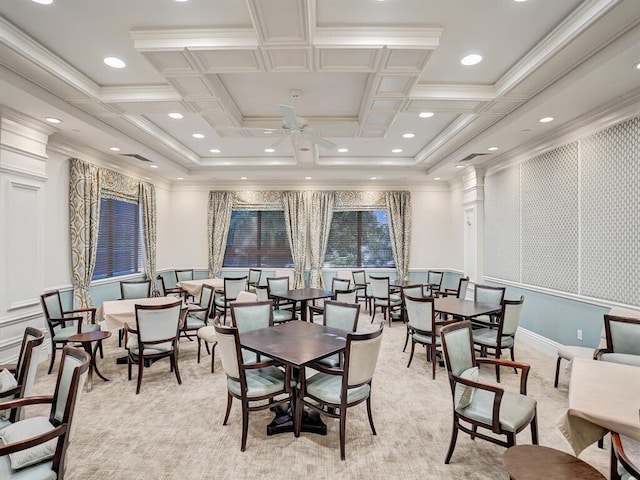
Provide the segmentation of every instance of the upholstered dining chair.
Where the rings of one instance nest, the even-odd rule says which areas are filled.
[[[215,349],[217,343],[215,335],[215,324],[219,323],[219,317],[215,316],[211,324],[198,329],[197,334],[198,347],[197,352],[197,363],[200,363],[201,353],[201,343],[204,342],[208,354],[211,354],[211,373],[214,373]],[[252,302],[258,301],[258,297],[255,293],[244,291],[239,293],[235,303]],[[209,344],[211,344],[211,351],[209,351]]]
[[[38,364],[39,356],[44,339],[44,331],[33,327],[26,327],[24,333],[18,357],[17,364],[0,365],[0,375],[4,377],[0,385],[11,384],[8,388],[0,388],[0,402],[8,400],[22,398],[30,395],[35,380]],[[16,409],[4,411],[0,410],[0,428],[1,428],[22,418],[22,409]]]
[[[501,305],[503,299],[504,299],[506,288],[504,287],[496,287],[485,285],[480,285],[476,284],[474,290],[474,302],[497,305]],[[483,315],[474,318],[477,320],[488,322],[488,321],[493,322],[498,318],[494,315]]]
[[[63,349],[61,363],[53,396],[39,396],[19,398],[0,404],[0,409],[18,409],[31,405],[51,404],[48,416],[35,416],[20,420],[0,428],[0,435],[4,442],[0,447],[0,478],[5,480],[42,479],[64,479],[67,447],[74,432],[73,420],[79,401],[79,393],[82,389],[88,372],[90,359],[89,355],[81,349],[65,346]]]
[[[640,479],[640,466],[629,457],[625,451],[622,440],[619,434],[615,432],[611,432],[611,440],[612,446],[610,468],[610,480],[629,480]]]
[[[176,283],[183,281],[190,281],[194,280],[194,269],[175,269],[174,272],[176,280]],[[185,300],[194,298],[193,296],[185,292]]]
[[[604,314],[604,324],[606,343],[606,348],[595,350],[594,358],[599,360],[636,366],[640,366],[640,318],[619,316],[608,314]]]
[[[151,280],[141,280],[137,281],[120,281],[121,300],[144,298],[149,298],[151,295]]]
[[[182,384],[178,366],[178,344],[180,315],[182,306],[182,299],[172,303],[161,305],[135,305],[136,325],[135,329],[125,324],[127,339],[125,344],[128,351],[128,380],[132,379],[132,365],[137,362],[138,368],[138,374],[136,394],[140,392],[144,368],[145,360],[157,360],[169,357],[171,369],[175,374],[178,384]]]
[[[371,301],[370,288],[368,283],[366,279],[366,273],[364,269],[360,270],[352,270],[353,283],[357,291],[357,302],[364,301],[366,311],[371,309]]]
[[[515,361],[514,355],[515,335],[519,324],[524,302],[524,296],[521,296],[519,300],[503,300],[500,314],[497,318],[497,322],[485,324],[483,328],[474,329],[473,334],[473,341],[475,346],[480,349],[480,354],[484,357],[491,351],[498,360],[501,356],[502,349],[509,349],[511,360]],[[495,368],[496,372],[496,381],[500,384],[500,365],[496,364]]]
[[[203,285],[201,293],[197,303],[187,303],[187,310],[184,322],[180,329],[181,331],[181,335],[193,341],[192,335],[190,335],[190,332],[196,332],[200,329],[207,326],[213,303],[214,289],[211,285]]]
[[[186,299],[187,292],[182,288],[177,286],[173,287],[166,287],[165,280],[163,275],[159,274],[156,278],[159,282],[160,288],[159,290],[160,296],[176,296],[181,297]]]
[[[214,315],[219,314],[221,319],[221,323],[225,324],[227,312],[231,303],[236,301],[237,297],[241,292],[246,290],[247,282],[247,276],[240,277],[228,277],[224,278],[224,287],[222,291],[217,290],[214,296]]]
[[[332,280],[332,293],[331,300],[353,304],[357,303],[357,290],[354,288],[349,288],[351,282],[345,279],[341,279],[334,277]],[[308,305],[309,315],[309,320],[315,323],[323,324],[322,316],[324,311],[324,303],[317,305]]]
[[[291,387],[288,381],[288,373],[278,368],[278,363],[272,360],[265,360],[258,362],[244,363],[238,329],[234,327],[215,324],[216,336],[219,345],[223,368],[227,377],[227,406],[223,425],[227,425],[232,406],[233,398],[240,400],[242,411],[242,424],[241,451],[245,452],[248,432],[249,412],[270,408],[292,400]]]
[[[57,350],[61,350],[68,342],[69,337],[79,333],[85,333],[100,330],[100,326],[96,322],[96,308],[92,307],[69,310],[63,309],[59,290],[49,292],[45,293],[40,296],[42,308],[44,312],[48,327],[52,344],[52,350],[48,374],[52,371],[55,360]],[[99,346],[102,357],[102,342],[100,341]]]
[[[296,317],[296,306],[294,302],[272,297],[274,295],[290,290],[289,276],[284,276],[282,277],[267,277],[267,298],[274,300],[274,323],[281,323],[287,321],[294,320]]]
[[[449,463],[455,448],[458,431],[462,431],[474,438],[480,438],[505,447],[513,446],[516,442],[516,435],[530,425],[533,444],[538,444],[537,411],[537,401],[526,394],[529,365],[502,359],[476,358],[474,349],[471,325],[469,321],[456,322],[441,329],[441,341],[452,394],[453,408],[453,428],[449,447],[445,460],[445,464]],[[479,364],[499,365],[521,369],[520,388],[519,393],[508,392],[499,386],[478,382]],[[488,430],[495,435],[505,436],[506,440],[478,431],[479,428]]]
[[[314,363],[309,366],[319,372],[307,378],[305,374],[306,366],[300,370],[300,381],[296,408],[295,431],[295,436],[299,437],[302,421],[303,408],[306,406],[332,418],[339,418],[340,444],[340,452],[341,460],[345,460],[346,423],[347,409],[366,401],[368,418],[372,434],[376,435],[371,408],[371,386],[379,353],[382,337],[383,323],[380,328],[373,332],[364,334],[352,333],[346,333],[346,345],[343,368],[328,368],[318,363]]]
[[[439,332],[441,327],[453,322],[437,321],[436,317],[433,297],[413,297],[405,294],[404,299],[407,312],[407,333],[411,340],[411,354],[406,368],[410,367],[414,355],[415,345],[420,344],[426,346],[427,359],[432,365],[432,378],[435,379],[436,373],[437,353],[438,349],[441,345]]]
[[[262,269],[250,268],[248,273],[247,282],[247,290],[253,290],[256,286],[260,284],[261,277],[262,273]]]
[[[439,271],[427,270],[427,280],[425,284],[423,284],[423,296],[434,296],[435,292],[441,290],[441,287],[444,276],[444,271]]]
[[[355,332],[357,328],[358,320],[360,309],[360,305],[352,302],[347,303],[339,301],[328,300],[324,302],[324,309],[322,317],[322,324],[329,327],[338,328],[347,332]],[[340,366],[344,356],[339,353],[322,359],[317,362],[325,366],[334,368]],[[355,294],[355,290],[351,291]]]
[[[466,295],[470,281],[469,282],[469,277],[461,277],[458,281],[458,287],[455,289],[450,288],[446,288],[442,290],[435,291],[433,295],[442,297],[451,296],[455,297],[459,299],[465,299]]]
[[[370,274],[369,279],[371,290],[371,295],[373,303],[371,309],[371,320],[373,323],[377,308],[380,307],[383,317],[383,322],[386,318],[391,326],[392,314],[395,312],[400,312],[402,307],[402,300],[400,295],[392,293],[390,287],[390,278],[387,276],[371,276]]]

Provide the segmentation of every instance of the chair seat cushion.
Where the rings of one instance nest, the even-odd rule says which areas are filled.
[[[163,343],[155,344],[152,346],[148,346],[144,347],[143,351],[143,355],[154,355],[169,352],[172,350],[172,342],[165,342]],[[138,356],[139,352],[137,341],[137,335],[129,334],[128,340],[126,346],[126,347],[133,355]]]
[[[416,342],[427,345],[431,344],[432,337],[433,336],[415,332],[412,335],[412,339]],[[436,345],[440,345],[440,338],[437,334],[435,338]]]
[[[99,331],[101,329],[100,325],[96,324],[85,324],[81,325],[81,332],[83,333],[87,333],[95,331]]]
[[[57,475],[52,469],[53,460],[51,460],[17,470],[12,470],[8,456],[0,456],[0,478],[4,480],[57,480]]]
[[[605,353],[600,355],[599,360],[613,363],[617,363],[634,366],[640,366],[640,355],[627,354],[619,353]]]
[[[247,385],[247,396],[250,398],[255,397],[259,397],[276,393],[284,388],[285,376],[284,372],[273,366],[252,370],[245,370]],[[240,382],[227,378],[227,386],[230,392],[239,396],[241,395],[241,389]]]
[[[185,328],[193,330],[201,328],[206,326],[206,322],[203,319],[189,315],[188,315],[186,319],[186,323]],[[205,313],[207,312],[203,312],[203,314]]]
[[[205,326],[197,330],[197,336],[198,337],[209,343],[212,343],[216,341],[215,329],[216,328],[212,325],[208,326]]]
[[[593,348],[577,346],[560,346],[557,351],[557,355],[562,358],[569,361],[573,360],[575,358],[581,358],[592,359],[594,354],[594,350]]]
[[[338,404],[341,403],[341,394],[342,376],[322,373],[318,373],[307,379],[307,391],[310,395],[328,403]],[[347,405],[367,398],[370,394],[370,386],[366,384],[364,385],[347,389]]]
[[[516,393],[504,391],[500,407],[499,418],[500,426],[503,431],[516,432],[530,423],[536,412],[537,401],[530,397]],[[494,395],[492,392],[476,388],[471,403],[465,408],[456,408],[457,411],[466,417],[491,425],[492,421],[492,414]]]
[[[378,306],[396,306],[400,305],[402,302],[400,295],[392,294],[389,296],[389,300],[383,299],[375,299],[375,304]]]
[[[498,330],[490,328],[482,328],[473,330],[473,342],[480,345],[492,347],[497,345],[497,340]],[[509,336],[503,335],[501,341],[501,346],[507,348],[513,346],[514,342],[513,337]]]
[[[335,354],[328,357],[318,360],[318,363],[325,366],[332,368],[337,368],[340,364],[340,356],[339,354]]]
[[[68,341],[69,337],[70,337],[78,333],[76,325],[75,326],[67,327],[56,330],[52,340],[54,342],[64,342]]]
[[[292,310],[284,309],[276,309],[278,310],[273,310],[273,317],[274,323],[282,322],[292,320],[294,315],[294,314]]]
[[[39,416],[29,418],[9,425],[0,430],[0,438],[4,444],[8,444],[17,442],[50,432],[55,428],[50,422],[48,417]],[[58,442],[56,438],[27,449],[8,454],[11,470],[17,470],[49,459],[54,456]]]

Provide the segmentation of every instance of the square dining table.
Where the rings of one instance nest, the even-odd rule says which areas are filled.
[[[301,303],[301,320],[306,322],[307,320],[308,301],[317,299],[330,298],[334,293],[330,290],[325,290],[317,288],[300,288],[298,289],[293,289],[277,293],[272,293],[271,296],[274,297]]]
[[[207,285],[213,287],[214,290],[224,288],[224,278],[207,278],[205,279],[200,279],[180,281],[176,285],[186,291],[190,295],[196,298],[200,297],[202,291],[203,285]]]
[[[291,367],[294,380],[298,376],[300,368],[313,362],[342,351],[346,348],[346,331],[340,329],[303,321],[292,321],[266,328],[240,333],[240,343],[242,347],[281,362]],[[293,416],[283,409],[275,407],[276,417],[267,427],[267,434],[271,435],[277,433],[294,431]],[[314,412],[303,417],[302,431],[326,434],[326,426],[321,420],[318,414]]]
[[[460,318],[465,320],[469,320],[480,315],[486,315],[500,313],[501,309],[500,305],[489,304],[476,302],[472,300],[460,299],[453,297],[439,297],[434,299],[434,308],[436,312],[451,315],[455,318]]]

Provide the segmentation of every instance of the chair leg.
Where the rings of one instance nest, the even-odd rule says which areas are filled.
[[[215,342],[212,344],[211,351],[211,373],[214,373],[214,368],[215,352],[215,348],[217,344],[217,342]]]
[[[247,400],[242,400],[242,429],[241,450],[243,453],[246,449],[246,444],[248,431],[249,411],[249,405]]]
[[[497,383],[500,383],[500,366],[496,364],[495,366],[496,374],[496,379]],[[496,359],[500,359],[500,350],[498,349],[496,349],[496,353],[495,357]]]
[[[118,331],[118,347],[121,348],[122,346],[122,342],[124,335],[124,331],[125,330],[121,329],[119,330]]]
[[[340,448],[341,460],[345,460],[345,452],[346,430],[346,418],[347,408],[340,408],[340,417],[339,422],[340,420]]]
[[[414,353],[415,345],[416,342],[412,340],[410,357],[407,366],[407,368],[409,368],[411,364]]]
[[[555,376],[554,383],[554,387],[557,388],[558,386],[559,375],[560,369],[560,364],[562,359],[563,358],[559,356],[557,359],[556,366]]]
[[[52,350],[50,364],[48,371],[48,374],[51,374],[55,361],[56,353],[57,347],[56,349],[56,344],[52,342],[51,344],[52,346]]]
[[[197,361],[198,365],[200,363],[201,353],[201,339],[202,338],[198,337],[197,342],[198,342],[197,353]]]
[[[304,406],[301,399],[299,395],[296,400],[294,424],[294,436],[299,438],[301,428]],[[294,401],[292,398],[292,402]]]
[[[177,350],[174,350],[174,351],[171,357],[170,356],[171,361],[175,374],[177,380],[179,385],[183,384],[182,383],[179,371],[178,364],[178,359]]]
[[[436,380],[435,379],[436,375],[436,364],[437,356],[436,347],[435,343],[432,343],[430,347],[431,354],[432,374],[432,379]]]
[[[510,350],[510,354],[511,360],[515,362],[514,353],[514,346],[513,346],[508,350]],[[516,373],[517,375],[518,372],[516,368],[514,368],[514,373]]]
[[[537,411],[536,413],[531,421],[531,425],[530,426],[531,430],[532,444],[534,445],[538,445],[538,434],[537,415]]]
[[[372,415],[371,402],[371,397],[369,396],[366,401],[367,411],[369,422],[371,429],[373,435],[377,435],[374,424]]]
[[[233,397],[232,396],[229,392],[228,394],[227,405],[227,407],[225,415],[223,422],[223,425],[226,425],[228,420],[231,409]]]
[[[140,354],[138,358],[138,376],[137,383],[136,394],[139,394],[141,386],[142,379],[144,367],[143,357],[141,351]]]
[[[410,335],[409,327],[408,329],[407,327],[407,332],[404,346],[402,351],[405,352],[407,347]]]
[[[454,451],[457,438],[458,430],[457,422],[456,421],[455,417],[454,417],[451,437],[448,451],[445,460],[444,464],[449,464],[451,458]]]
[[[513,432],[508,432],[507,435],[507,446],[508,448],[512,446],[516,445],[516,434]]]

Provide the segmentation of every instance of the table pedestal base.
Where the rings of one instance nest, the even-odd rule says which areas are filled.
[[[275,412],[275,417],[271,423],[267,426],[267,436],[281,433],[294,431],[294,426],[293,417],[288,406],[286,409],[279,405],[271,409]],[[304,411],[302,422],[301,431],[323,435],[327,435],[327,429],[326,424],[320,419],[320,413]]]

